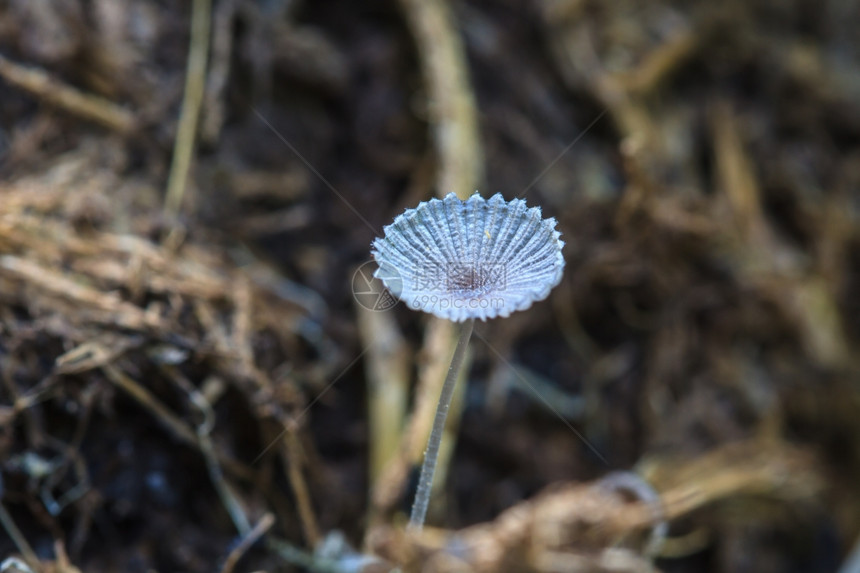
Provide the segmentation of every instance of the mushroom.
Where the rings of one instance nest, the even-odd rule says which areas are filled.
[[[564,265],[560,236],[553,218],[543,219],[539,207],[528,208],[522,199],[507,201],[499,193],[487,200],[476,193],[464,202],[450,192],[444,199],[432,199],[406,211],[384,228],[384,237],[375,239],[372,245],[372,254],[379,267],[374,274],[394,296],[404,301],[410,308],[427,312],[441,318],[463,323],[452,361],[443,386],[423,463],[409,524],[410,530],[421,530],[425,519],[442,435],[456,380],[477,318],[483,320],[509,316],[511,312],[528,309],[534,302],[547,298],[551,289],[561,281]]]

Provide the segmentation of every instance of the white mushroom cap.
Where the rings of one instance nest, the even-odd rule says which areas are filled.
[[[463,202],[450,192],[444,199],[432,199],[406,211],[384,228],[384,237],[373,241],[372,255],[380,267],[375,274],[393,294],[412,308],[457,322],[475,318],[485,319],[508,316],[512,312],[529,308],[533,302],[546,298],[552,288],[560,282],[564,266],[560,237],[554,218],[542,219],[540,207],[528,208],[522,199],[507,201],[499,193],[487,200],[476,194]]]

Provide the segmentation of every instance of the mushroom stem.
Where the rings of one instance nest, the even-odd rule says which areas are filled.
[[[443,385],[422,466],[418,485],[408,527],[409,531],[420,531],[423,526],[428,508],[439,451],[446,420],[452,399],[458,376],[462,366],[468,344],[474,328],[474,317],[464,322],[445,381]]]

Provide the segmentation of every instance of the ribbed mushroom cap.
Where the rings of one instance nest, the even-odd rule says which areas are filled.
[[[406,211],[384,228],[384,237],[373,241],[372,254],[379,266],[375,274],[393,294],[412,308],[457,322],[473,318],[485,319],[508,316],[511,312],[526,309],[534,302],[546,298],[552,288],[560,282],[564,266],[560,236],[553,218],[543,219],[539,207],[528,208],[522,199],[506,201],[499,193],[487,200],[476,194],[463,202],[450,192],[444,199],[432,199]]]

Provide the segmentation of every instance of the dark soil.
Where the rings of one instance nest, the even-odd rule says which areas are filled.
[[[476,325],[467,385],[447,443],[453,447],[426,534],[402,535],[418,472],[407,430],[424,371],[450,360],[451,329],[401,303],[385,312],[368,312],[355,294],[355,272],[370,259],[370,243],[404,209],[452,191],[465,198],[474,190],[437,188],[448,167],[427,62],[438,55],[408,25],[412,1],[215,0],[204,90],[189,172],[172,204],[169,189],[182,121],[192,14],[206,4],[149,0],[11,0],[0,6],[0,560],[15,557],[35,571],[388,571],[372,554],[411,571],[521,571],[854,572],[860,559],[860,42],[860,4],[847,1],[498,0],[449,2],[478,116],[480,194],[520,197],[557,220],[565,242],[566,276],[548,299],[523,312]],[[669,536],[652,561],[644,540],[655,516],[632,495],[589,506],[612,471],[635,471],[660,495]],[[508,551],[493,555],[488,539]]]

